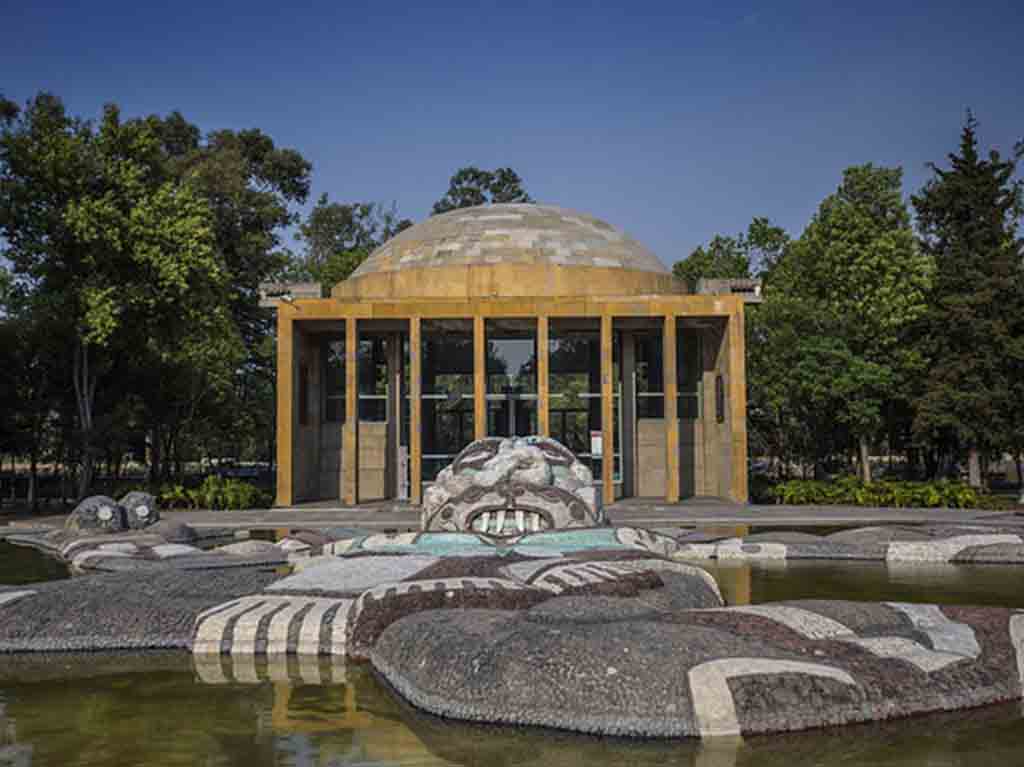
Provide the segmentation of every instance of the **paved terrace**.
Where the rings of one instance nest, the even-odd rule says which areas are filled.
[[[843,506],[740,505],[711,499],[668,505],[654,501],[631,500],[610,505],[608,512],[613,524],[654,528],[708,526],[830,526],[933,523],[1010,526],[1019,525],[1024,531],[1024,512],[935,509],[872,508]],[[165,512],[162,516],[198,527],[223,527],[245,529],[271,529],[293,527],[354,527],[378,530],[410,531],[419,529],[419,512],[417,507],[388,502],[347,507],[318,503],[266,510]],[[0,513],[0,532],[4,526],[54,527],[63,526],[66,515],[29,516]]]

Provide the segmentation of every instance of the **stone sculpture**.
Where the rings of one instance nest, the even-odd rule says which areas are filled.
[[[426,491],[421,516],[421,529],[427,532],[472,532],[496,538],[509,538],[542,531],[603,526],[607,521],[590,471],[569,450],[553,439],[533,436],[521,438],[488,438],[475,441],[464,449],[450,466],[441,471],[435,483]]]

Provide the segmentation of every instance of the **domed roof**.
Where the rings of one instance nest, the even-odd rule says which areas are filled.
[[[349,279],[337,285],[333,295],[340,298],[462,298],[563,295],[630,295],[681,290],[669,271],[651,251],[610,224],[583,213],[548,205],[524,204],[499,204],[460,209],[432,217],[404,231],[373,252]]]

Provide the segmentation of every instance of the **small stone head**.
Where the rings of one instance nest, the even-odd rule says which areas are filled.
[[[425,494],[421,522],[423,531],[450,531],[473,532],[493,538],[515,538],[525,534],[547,530],[594,527],[606,524],[591,473],[569,450],[555,440],[542,437],[489,438],[473,442],[462,451],[451,465],[445,468]]]

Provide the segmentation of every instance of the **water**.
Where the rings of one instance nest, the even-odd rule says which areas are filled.
[[[258,767],[376,767],[446,765],[511,767],[522,765],[609,767],[624,765],[684,765],[696,767],[844,767],[911,767],[1001,767],[1024,764],[1024,712],[1019,704],[823,731],[742,739],[637,742],[542,731],[461,724],[423,715],[392,696],[364,666],[322,671],[332,685],[303,684],[292,667],[292,681],[266,681],[250,684],[212,684],[202,681],[186,654],[153,654],[142,656],[27,656],[0,660],[0,767],[183,765]],[[893,570],[880,563],[791,563],[786,566],[710,567],[732,604],[806,598],[919,601],[1024,606],[1019,570],[1006,567],[934,567]],[[0,544],[0,583],[25,583],[64,575],[63,569],[35,552]],[[279,669],[273,676],[289,677]]]
[[[0,586],[17,585],[69,578],[68,568],[63,564],[32,549],[13,545],[0,541]],[[0,760],[0,765],[5,764]]]

